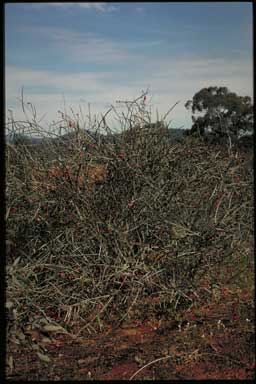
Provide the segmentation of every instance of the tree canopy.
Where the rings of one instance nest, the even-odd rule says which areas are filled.
[[[226,136],[238,137],[240,133],[254,130],[253,129],[253,106],[251,103],[251,98],[248,96],[239,96],[235,93],[230,91],[225,87],[220,87],[212,86],[207,88],[203,88],[193,96],[193,99],[186,102],[185,107],[192,110],[192,118],[193,124],[191,129],[191,133],[195,132],[203,136],[207,132],[211,131],[217,136],[221,137]],[[198,116],[194,115],[199,113],[202,114]]]

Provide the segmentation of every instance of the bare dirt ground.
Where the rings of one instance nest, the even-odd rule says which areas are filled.
[[[141,380],[202,379],[255,379],[255,347],[254,324],[253,293],[245,289],[228,290],[224,288],[193,308],[184,310],[174,321],[165,316],[154,316],[148,313],[150,319],[145,317],[145,311],[141,308],[141,318],[126,319],[119,325],[114,319],[110,322],[102,322],[101,330],[96,334],[84,335],[74,341],[69,335],[51,333],[50,338],[44,345],[44,352],[50,358],[49,362],[42,361],[31,347],[32,344],[45,336],[31,332],[30,337],[31,342],[20,345],[12,344],[7,354],[7,360],[12,355],[13,367],[7,366],[7,378],[14,380],[53,380],[118,380],[137,379]],[[203,281],[201,287],[207,291],[207,282]]]

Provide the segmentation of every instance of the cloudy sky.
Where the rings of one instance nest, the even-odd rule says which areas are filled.
[[[68,113],[72,107],[73,112],[88,115],[88,103],[90,103],[92,115],[103,113],[118,100],[132,100],[149,88],[148,102],[151,106],[153,119],[157,108],[161,118],[176,101],[180,101],[166,121],[172,120],[171,127],[191,128],[191,115],[184,107],[185,102],[204,86],[225,86],[242,96],[253,94],[252,19],[252,2],[238,2],[162,3],[120,3],[116,2],[80,3],[13,3],[5,4],[5,74],[6,110],[11,109],[16,120],[24,118],[20,100],[23,86],[25,102],[32,102],[36,107],[38,119],[44,116],[45,127],[54,120],[58,121],[61,117],[58,111],[64,111],[64,99]]]

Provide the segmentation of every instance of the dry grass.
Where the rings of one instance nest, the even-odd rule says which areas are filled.
[[[237,278],[251,270],[253,227],[253,176],[250,162],[253,154],[244,152],[238,148],[231,151],[224,146],[210,146],[195,138],[185,137],[181,140],[170,144],[168,130],[164,124],[152,125],[149,114],[142,107],[143,95],[130,105],[126,115],[119,115],[122,134],[115,135],[106,124],[106,116],[102,121],[106,131],[113,140],[103,143],[99,140],[92,145],[76,123],[74,130],[75,134],[66,148],[47,139],[39,149],[25,145],[7,145],[6,156],[7,302],[9,331],[8,339],[17,343],[22,342],[20,327],[30,322],[36,328],[46,323],[59,324],[72,335],[96,331],[101,325],[102,320],[115,316],[120,321],[140,310],[141,301],[148,302],[146,311],[172,316],[183,308],[191,306],[196,299],[198,282],[205,276],[209,276],[210,290],[221,285],[221,274],[216,279],[216,270],[223,265],[233,267],[230,277],[237,286],[246,284],[245,280]],[[69,130],[68,118],[64,123]],[[114,107],[110,111],[118,114]]]

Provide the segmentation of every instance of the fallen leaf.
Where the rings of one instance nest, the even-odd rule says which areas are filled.
[[[16,261],[14,261],[12,266],[14,267],[19,263],[20,259],[20,257],[19,257],[14,260]]]
[[[39,352],[37,352],[37,354],[40,360],[41,360],[45,362],[50,362],[51,361],[49,357],[48,356],[43,354]]]
[[[41,339],[40,338],[40,331],[38,330],[34,330],[30,329],[32,330],[26,330],[25,334],[28,335],[30,335],[32,341],[37,340]]]
[[[8,359],[8,364],[11,371],[12,372],[14,366],[13,357],[11,354]]]
[[[54,343],[54,341],[47,337],[43,337],[41,341],[41,343],[45,343],[49,344]]]
[[[9,308],[13,307],[14,304],[12,302],[8,301],[5,303],[5,307],[8,309],[11,309]]]
[[[83,359],[79,359],[78,362],[79,365],[83,365],[87,364],[86,365],[91,363],[98,359],[98,356],[88,356],[87,358]]]
[[[138,356],[135,356],[135,361],[140,365],[144,365],[145,363],[145,359],[142,358]]]
[[[133,328],[129,328],[131,329],[123,329],[121,330],[121,334],[124,336],[131,336],[138,335],[140,333],[137,329]]]
[[[32,343],[32,349],[35,350],[39,350],[40,348],[38,344],[36,343]]]
[[[19,332],[16,334],[19,339],[23,341],[23,339],[24,341],[26,337],[23,332],[19,331],[21,332]]]
[[[62,327],[57,325],[48,324],[44,326],[43,329],[48,332],[52,332],[61,331],[59,330],[63,331],[63,328]]]

